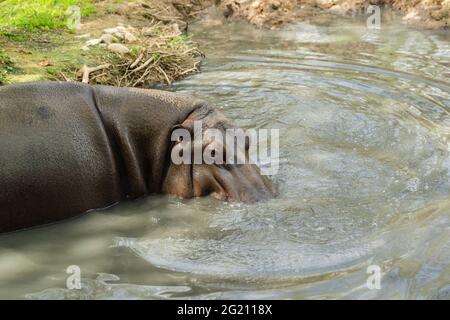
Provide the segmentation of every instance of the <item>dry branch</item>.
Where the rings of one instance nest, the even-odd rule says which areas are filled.
[[[83,77],[82,78],[82,82],[85,83],[89,83],[89,80],[90,74],[100,70],[106,69],[110,67],[111,66],[108,62],[108,64],[104,64],[96,67],[87,67],[85,64],[79,71],[79,76]]]

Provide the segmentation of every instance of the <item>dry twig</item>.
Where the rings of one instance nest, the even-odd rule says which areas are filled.
[[[82,75],[82,82],[85,83],[89,83],[89,78],[91,73],[101,70],[109,68],[111,66],[108,62],[108,64],[104,64],[96,67],[88,67],[85,65],[80,69],[79,74],[81,77]]]

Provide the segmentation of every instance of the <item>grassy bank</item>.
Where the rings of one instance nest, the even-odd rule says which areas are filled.
[[[58,28],[65,28],[67,23],[67,16],[66,11],[70,6],[77,5],[80,9],[81,17],[89,16],[95,12],[94,0],[9,0],[0,1],[0,32],[6,33],[15,30],[53,29]]]
[[[158,83],[170,83],[197,71],[202,56],[196,45],[187,36],[183,28],[185,15],[174,5],[172,0],[147,0],[143,3],[136,1],[110,0],[105,1],[87,0],[0,0],[0,49],[0,84],[40,80],[59,80],[86,81],[90,83],[107,84],[122,86],[152,86]],[[81,24],[79,30],[68,30],[66,10],[72,5],[80,6]],[[110,49],[110,45],[125,47],[129,52],[116,53]],[[112,34],[106,34],[106,29],[124,28],[122,33],[118,30]],[[12,60],[17,67],[13,68]],[[94,70],[100,66],[108,66]],[[106,37],[110,40],[100,40]]]
[[[78,42],[74,41],[73,32],[68,26],[68,19],[71,13],[67,11],[71,6],[78,6],[80,10],[80,18],[83,22],[87,17],[91,17],[99,11],[97,7],[98,2],[94,0],[1,0],[0,5],[0,48],[0,75],[0,85],[13,82],[54,79],[54,75],[60,71],[72,68],[85,62],[86,58],[81,55]],[[122,0],[110,0],[114,4],[122,2]]]

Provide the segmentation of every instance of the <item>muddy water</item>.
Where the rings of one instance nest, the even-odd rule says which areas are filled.
[[[198,24],[190,30],[206,49],[208,60],[202,73],[176,84],[172,90],[198,95],[211,101],[243,127],[276,128],[280,130],[280,172],[272,178],[280,185],[280,198],[254,205],[223,203],[210,199],[181,200],[164,196],[155,196],[45,228],[0,237],[0,298],[118,298],[139,299],[180,298],[450,298],[450,143],[450,49],[448,33],[410,30],[395,23],[383,23],[381,32],[366,30],[364,22],[333,20],[318,25],[299,24],[280,31],[259,31],[247,25],[225,25]],[[66,268],[70,265],[80,266],[82,290],[66,290]],[[367,288],[367,268],[374,265],[381,269],[381,289]]]

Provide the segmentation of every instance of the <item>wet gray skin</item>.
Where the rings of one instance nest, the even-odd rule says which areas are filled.
[[[0,237],[0,298],[11,298],[320,298],[450,298],[449,275],[450,150],[448,140],[450,132],[450,51],[448,31],[416,31],[392,22],[384,22],[381,32],[367,30],[364,22],[333,18],[328,21],[322,18],[320,25],[299,24],[280,31],[259,31],[248,25],[211,26],[206,23],[193,26],[190,30],[206,50],[208,60],[201,73],[174,85],[173,90],[196,95],[209,100],[241,127],[280,128],[280,172],[271,178],[278,183],[280,196],[267,202],[252,204],[227,203],[210,198],[184,200],[167,196],[155,196],[52,226]],[[77,264],[81,269],[83,289],[66,290],[66,267]],[[381,290],[369,290],[366,285],[368,265],[378,265],[382,271]]]

